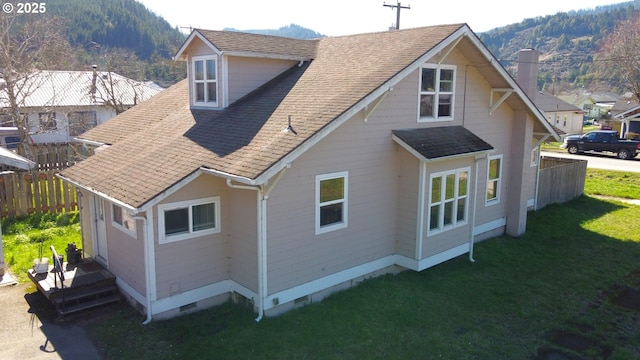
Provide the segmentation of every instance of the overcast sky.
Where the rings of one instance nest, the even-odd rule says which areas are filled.
[[[386,30],[396,22],[396,10],[383,6],[385,0],[212,0],[208,1],[196,0],[138,0],[150,10],[162,17],[174,26],[184,27],[183,31],[188,32],[189,27],[219,30],[229,27],[240,30],[257,29],[276,29],[293,23],[329,36],[335,36]],[[401,10],[400,27],[404,28],[457,23],[467,23],[475,33],[482,32],[498,27],[519,22],[524,19],[583,9],[590,9],[604,5],[627,2],[612,0],[546,0],[528,1],[506,0],[487,0],[483,1],[467,0],[430,1],[424,0],[406,0],[399,3],[403,6],[410,6],[410,9]],[[397,1],[386,0],[387,4],[397,5]]]

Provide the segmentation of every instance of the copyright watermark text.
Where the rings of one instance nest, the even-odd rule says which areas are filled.
[[[42,2],[18,2],[16,3],[6,3],[2,4],[2,12],[9,14],[15,13],[16,14],[42,14],[46,13],[46,3]]]

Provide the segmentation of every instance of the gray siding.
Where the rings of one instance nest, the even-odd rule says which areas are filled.
[[[157,298],[161,299],[182,292],[199,288],[229,278],[229,243],[230,239],[228,226],[229,208],[226,204],[231,200],[228,195],[229,189],[222,179],[206,175],[201,175],[190,183],[163,200],[162,204],[188,200],[194,200],[214,196],[220,196],[221,208],[221,216],[220,220],[221,232],[209,236],[199,237],[163,244],[158,243],[159,230],[157,226],[158,222],[158,208],[154,206],[154,222],[156,274]]]
[[[92,230],[93,216],[91,212],[91,204],[92,194],[82,189],[76,188],[80,193],[79,200],[79,208],[81,223],[82,250],[85,257],[93,257],[95,254],[93,247],[93,239]],[[57,249],[55,250],[59,251],[61,250]]]
[[[398,170],[397,197],[397,206],[396,253],[416,260],[416,241],[418,200],[420,181],[420,161],[414,156],[410,154],[398,145],[395,146],[396,165]]]
[[[494,147],[492,154],[502,154],[501,202],[486,207],[487,159],[479,159],[477,169],[477,193],[473,194],[475,188],[473,182],[470,189],[476,201],[477,210],[475,220],[469,212],[467,224],[427,238],[425,231],[420,257],[425,258],[469,242],[473,219],[476,226],[506,218],[506,205],[509,194],[508,178],[513,161],[521,160],[511,158],[514,111],[506,104],[501,105],[493,114],[489,114],[489,95],[491,88],[475,67],[471,65],[455,50],[448,60],[457,65],[455,120],[447,122],[417,123],[417,105],[418,71],[397,85],[365,123],[362,113],[355,116],[295,161],[275,189],[269,199],[268,260],[268,293],[274,293],[387,255],[398,254],[415,259],[416,243],[419,174],[419,161],[403,149],[393,144],[390,135],[392,129],[458,125],[463,125]],[[319,235],[314,234],[315,198],[315,175],[349,170],[349,208],[347,228]],[[469,166],[471,179],[475,179],[476,165],[473,156],[457,160],[427,164],[425,187],[430,173]],[[535,168],[527,166],[524,194],[533,194],[535,187]],[[473,206],[474,199],[470,196],[468,206]]]
[[[229,217],[226,220],[228,232],[226,235],[229,240],[229,256],[230,260],[229,277],[230,279],[251,290],[257,292],[258,267],[257,242],[257,198],[256,191],[239,189],[233,189],[229,191],[229,199],[232,199],[223,205],[227,208]]]
[[[109,270],[119,278],[128,284],[137,291],[144,294],[146,287],[145,280],[144,253],[142,237],[142,221],[136,221],[137,239],[112,224],[112,207],[110,202],[105,201],[105,212],[106,232]]]
[[[230,56],[226,58],[227,63],[228,91],[229,104],[231,104],[288,69],[297,64],[297,62],[292,61],[269,59],[248,58],[234,57]]]

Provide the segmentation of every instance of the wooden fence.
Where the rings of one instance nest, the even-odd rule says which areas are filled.
[[[61,170],[73,165],[86,156],[84,148],[76,144],[64,143],[30,145],[29,154],[25,154],[24,149],[18,149],[18,152],[36,162],[36,168],[32,171],[15,170],[9,167],[2,167],[0,174],[0,217],[7,217],[23,216],[34,213],[73,211],[78,210],[76,189],[58,178],[55,174]]]
[[[57,171],[53,170],[39,171],[30,172],[26,171],[14,172],[6,172],[0,175],[0,216],[5,217],[10,217],[21,216],[36,213],[71,211],[77,210],[77,198],[75,188],[55,176]]]
[[[555,203],[560,203],[568,201],[578,197],[583,194],[585,182],[587,165],[587,161],[543,156],[541,159],[541,167],[539,175],[538,192],[536,206],[536,210],[541,209],[547,205]]]
[[[63,169],[73,165],[85,157],[82,153],[82,146],[71,143],[52,143],[48,144],[34,144],[30,146],[33,153],[31,156],[25,155],[37,164],[37,169],[41,171],[55,169]]]

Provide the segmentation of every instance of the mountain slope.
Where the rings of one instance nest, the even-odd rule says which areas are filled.
[[[528,19],[518,23],[494,29],[478,35],[482,41],[511,73],[515,73],[518,50],[525,48],[534,48],[541,53],[539,88],[556,93],[577,88],[615,88],[619,84],[609,84],[603,79],[596,79],[593,64],[593,56],[599,49],[604,36],[615,27],[617,23],[637,15],[640,7],[640,0],[636,0],[619,4],[599,7],[589,10],[582,10]]]

